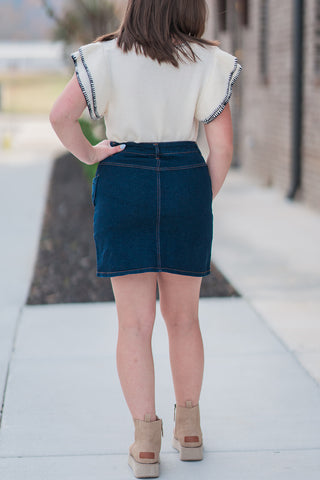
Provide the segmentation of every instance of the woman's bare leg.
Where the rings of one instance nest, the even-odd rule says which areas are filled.
[[[202,337],[199,324],[198,312],[200,289],[202,277],[196,277],[173,274],[165,272],[158,272],[158,280],[161,312],[166,324],[169,338],[170,360],[177,405],[185,406],[185,400],[192,400],[194,405],[198,404],[202,385],[204,364],[204,355]]]
[[[151,342],[156,310],[156,292],[157,272],[146,272],[115,277],[111,277],[112,286],[117,308],[119,327],[117,349],[117,368],[122,389],[129,409],[133,418],[143,420],[146,413],[151,414],[151,420],[156,420],[155,401],[155,390],[154,367]]]

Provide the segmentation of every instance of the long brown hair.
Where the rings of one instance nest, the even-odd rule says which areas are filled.
[[[159,62],[172,63],[175,67],[179,66],[179,60],[188,59],[196,62],[197,57],[190,44],[194,43],[202,46],[209,45],[219,45],[219,41],[212,41],[201,38],[204,33],[208,14],[206,0],[128,0],[124,17],[118,30],[112,33],[99,37],[95,41],[106,41],[117,38],[117,44],[125,53],[135,48],[136,53],[141,53]]]

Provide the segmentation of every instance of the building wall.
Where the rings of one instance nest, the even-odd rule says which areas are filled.
[[[291,183],[292,129],[292,115],[293,95],[292,91],[293,59],[293,1],[279,2],[275,0],[269,0],[269,16],[267,42],[267,51],[268,73],[266,79],[261,76],[259,63],[260,53],[260,10],[261,0],[249,0],[249,25],[242,28],[237,52],[231,51],[233,30],[229,27],[227,32],[219,32],[217,18],[217,0],[209,0],[212,21],[214,25],[214,37],[221,41],[221,48],[238,56],[243,69],[239,78],[241,85],[241,111],[235,126],[240,132],[237,147],[240,163],[244,171],[264,185],[272,185],[280,189],[285,196],[288,192]],[[304,91],[302,153],[302,185],[295,198],[304,202],[320,211],[320,137],[319,133],[320,83],[315,75],[314,62],[315,5],[318,0],[305,0],[304,64]],[[228,7],[229,18],[232,13],[232,0],[228,0]]]
[[[259,2],[250,2],[249,26],[244,29],[242,38],[243,64],[244,68],[242,82],[242,91],[241,148],[240,155],[243,169],[260,179],[263,184],[278,186],[284,190],[288,190],[290,181],[291,129],[291,109],[292,87],[291,77],[292,67],[291,38],[292,30],[292,2],[277,2],[277,0],[270,0],[267,42],[267,54],[268,70],[266,80],[261,76],[259,65],[259,33],[260,27],[259,16]]]
[[[301,196],[303,200],[311,206],[317,208],[320,212],[320,108],[320,78],[316,77],[314,65],[315,44],[316,0],[305,0],[306,8],[304,23],[305,29],[305,43],[304,88],[303,139],[302,150],[303,154],[302,177],[302,188]]]

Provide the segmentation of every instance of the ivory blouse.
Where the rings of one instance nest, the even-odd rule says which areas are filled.
[[[199,58],[196,63],[188,60],[180,62],[179,69],[168,63],[159,63],[149,57],[136,53],[134,49],[125,54],[116,44],[116,39],[110,41],[91,43],[83,46],[71,55],[74,62],[78,81],[86,101],[91,119],[104,118],[107,138],[119,142],[145,142],[196,141],[200,122],[207,124],[216,118],[223,110],[230,99],[233,85],[238,77],[242,68],[236,57],[215,46],[202,47],[192,43],[192,47]]]

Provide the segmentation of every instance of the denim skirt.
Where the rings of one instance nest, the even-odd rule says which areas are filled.
[[[92,185],[92,200],[94,207],[94,237],[96,248],[98,277],[109,277],[146,272],[158,272],[163,271],[176,274],[200,277],[209,275],[213,234],[212,189],[211,180],[207,164],[196,143],[192,141],[180,141],[176,142],[144,143],[127,142],[124,150],[100,161]],[[110,142],[112,146],[118,145],[118,142]]]

